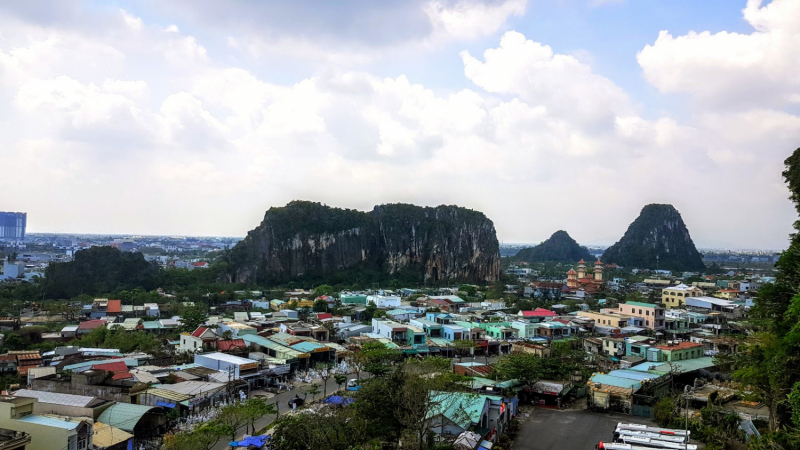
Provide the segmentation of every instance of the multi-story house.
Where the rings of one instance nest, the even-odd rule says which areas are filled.
[[[662,290],[662,301],[667,309],[678,308],[683,308],[685,305],[685,297],[695,297],[703,295],[703,291],[699,287],[693,286],[688,286],[685,284],[681,284],[671,287],[667,287]]]
[[[641,323],[645,328],[653,330],[663,330],[665,327],[665,308],[655,304],[644,303],[640,302],[627,302],[619,305],[619,313],[631,316],[632,317],[639,318]]]

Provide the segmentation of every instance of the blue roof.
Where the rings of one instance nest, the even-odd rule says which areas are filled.
[[[601,374],[596,374],[592,376],[591,381],[594,383],[598,383],[629,389],[633,389],[638,390],[641,386],[641,382],[634,380],[627,379],[609,375]]]
[[[29,423],[53,427],[65,429],[70,430],[74,429],[78,427],[79,423],[51,417],[36,415],[29,415],[24,417],[17,420],[24,422]]]
[[[290,346],[290,348],[307,353],[313,352],[318,349],[325,347],[323,346],[309,341],[305,341]]]
[[[624,369],[619,370],[615,370],[611,371],[608,375],[626,379],[643,381],[650,379],[657,378],[661,375],[653,374],[643,371],[635,371]]]

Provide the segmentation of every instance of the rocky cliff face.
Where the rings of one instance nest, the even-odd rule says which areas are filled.
[[[604,262],[633,267],[652,269],[659,269],[683,271],[702,271],[705,267],[701,255],[697,250],[691,238],[688,230],[680,214],[672,205],[658,204],[651,204],[644,207],[639,216],[629,227],[620,241],[607,249],[603,255]]]
[[[285,206],[268,210],[262,223],[248,234],[228,255],[230,281],[249,283],[277,283],[299,278],[321,280],[336,276],[345,283],[348,274],[370,273],[372,278],[394,276],[412,280],[493,281],[499,279],[499,247],[493,223],[481,213],[456,206],[422,207],[404,204],[378,205],[369,213],[329,207],[317,203],[294,201]]]
[[[515,258],[522,261],[534,262],[557,261],[563,261],[573,263],[582,259],[591,262],[594,258],[585,247],[580,246],[574,239],[570,237],[566,231],[560,230],[553,234],[550,238],[538,245],[533,247],[525,248],[519,251]]]

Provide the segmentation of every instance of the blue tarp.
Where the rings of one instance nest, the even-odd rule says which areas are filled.
[[[248,437],[240,441],[233,441],[229,443],[229,447],[248,447],[253,446],[259,448],[263,447],[265,445],[266,441],[271,439],[271,435],[262,435],[260,436],[254,436]]]
[[[336,395],[332,395],[323,401],[325,403],[337,405],[348,405],[354,402],[356,400],[351,397],[344,397]]]
[[[176,404],[174,403],[170,403],[158,401],[156,403],[157,406],[160,406],[168,408],[175,408]]]

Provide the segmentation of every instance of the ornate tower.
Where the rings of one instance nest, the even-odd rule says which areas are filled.
[[[594,280],[599,282],[603,281],[603,263],[598,259],[594,264]]]
[[[577,277],[576,273],[574,269],[570,269],[567,273],[567,284],[568,288],[576,288],[577,286]]]
[[[585,261],[582,259],[578,262],[577,269],[577,276],[580,280],[586,277],[586,265]]]

